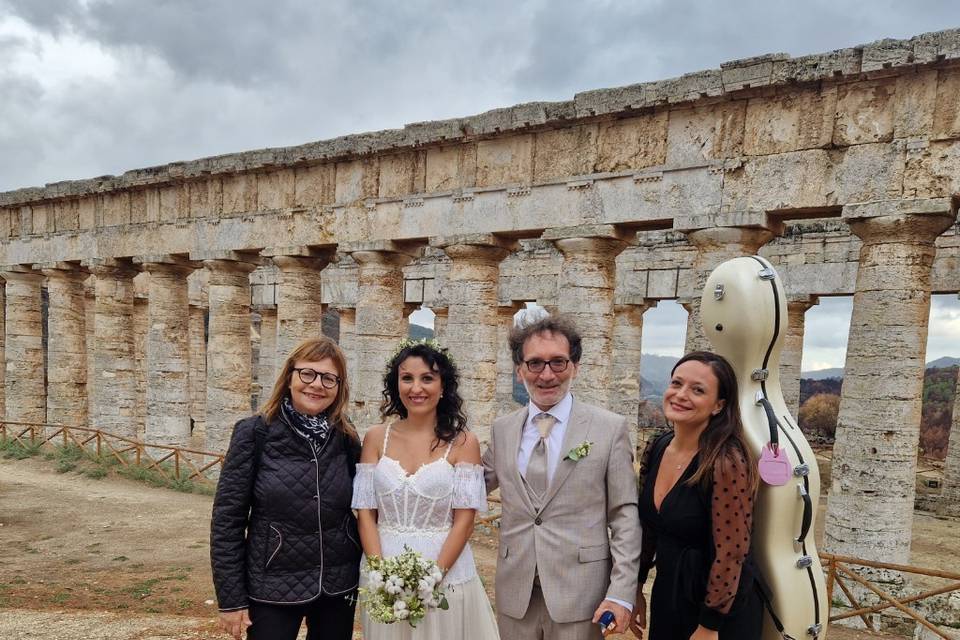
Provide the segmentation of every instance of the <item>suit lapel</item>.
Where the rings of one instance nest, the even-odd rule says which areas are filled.
[[[532,515],[536,515],[536,510],[527,493],[527,488],[520,474],[517,462],[518,461],[521,439],[528,413],[527,408],[520,408],[509,420],[505,426],[506,432],[504,440],[506,446],[508,471],[505,475],[515,484],[524,506]]]
[[[587,439],[591,422],[589,414],[583,410],[582,404],[574,399],[569,418],[569,423],[565,432],[561,448],[561,458],[557,466],[543,502],[544,508],[556,494],[576,465],[576,462],[567,458],[567,452]]]

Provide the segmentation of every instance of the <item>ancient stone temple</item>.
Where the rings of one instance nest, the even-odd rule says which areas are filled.
[[[699,323],[699,290],[713,266],[732,256],[760,253],[777,265],[789,292],[790,326],[783,376],[796,407],[805,311],[822,296],[853,295],[854,306],[827,518],[828,550],[900,562],[907,561],[930,295],[960,292],[960,237],[956,223],[960,171],[960,31],[947,31],[798,58],[777,54],[736,61],[674,79],[581,93],[564,102],[523,104],[473,116],[283,148],[239,153],[0,194],[0,266],[4,287],[5,419],[86,424],[153,442],[182,443],[204,437],[206,448],[223,449],[233,423],[272,388],[274,374],[291,344],[322,331],[321,317],[333,318],[337,337],[349,353],[354,416],[361,428],[376,417],[383,366],[418,306],[434,311],[437,332],[459,363],[472,426],[484,440],[492,417],[509,406],[511,366],[503,341],[515,311],[528,301],[575,315],[585,335],[584,367],[577,383],[578,396],[636,417],[643,312],[663,300],[677,300],[689,310],[688,347],[706,345]],[[955,441],[947,485],[960,483]]]

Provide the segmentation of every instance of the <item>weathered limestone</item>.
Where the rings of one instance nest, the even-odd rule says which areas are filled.
[[[279,270],[280,278],[277,294],[277,333],[276,354],[284,359],[302,340],[323,336],[322,327],[323,306],[322,301],[321,272],[329,263],[332,257],[332,251],[313,255],[273,255],[273,260]],[[303,251],[307,254],[314,253],[309,251]]]
[[[438,307],[430,309],[434,312],[434,336],[440,343],[445,345],[446,332],[448,321],[448,307]]]
[[[909,565],[922,385],[930,300],[931,268],[936,250],[934,241],[953,221],[948,200],[916,200],[845,206],[844,215],[854,232],[863,240],[848,345],[833,460],[831,486],[826,518],[825,547],[832,553]]]
[[[94,427],[115,435],[136,439],[140,431],[134,343],[133,309],[134,305],[134,278],[137,272],[129,261],[114,260],[90,261],[87,265],[95,277],[94,346],[94,373],[92,394],[91,422]]]
[[[145,428],[145,440],[150,443],[187,446],[190,439],[190,313],[187,278],[196,266],[173,256],[157,256],[143,259],[143,268],[150,274],[149,289],[148,324],[146,340],[146,400],[147,412]]]
[[[189,311],[189,330],[190,400],[191,434],[193,438],[192,444],[195,448],[205,446],[206,402],[207,340],[206,336],[207,308],[200,306],[191,305]]]
[[[958,375],[948,448],[944,467],[942,489],[937,511],[942,515],[960,516],[960,375]]]
[[[357,366],[356,355],[357,351],[356,332],[356,310],[352,308],[339,308],[337,310],[339,317],[339,345],[344,352],[347,368],[347,376],[350,383],[351,398],[355,395],[355,382],[357,374]]]
[[[6,339],[5,318],[5,312],[0,315],[0,389],[4,389],[5,385],[6,365],[6,352],[5,343]],[[0,309],[6,309],[6,303],[5,282],[0,279]],[[5,415],[5,405],[6,393],[0,393],[0,415]],[[2,278],[2,272],[0,272],[0,278]]]
[[[688,312],[685,352],[697,350],[709,350],[712,346],[703,334],[699,303],[703,287],[712,270],[721,263],[731,258],[756,254],[760,248],[774,237],[774,233],[768,229],[759,227],[718,227],[686,231],[688,239],[696,248],[696,255],[690,275],[692,281],[688,285],[686,295],[679,300]]]
[[[47,421],[54,424],[85,427],[89,426],[88,419],[87,349],[86,340],[87,335],[84,284],[90,273],[76,265],[60,263],[41,270],[47,279],[48,311]]]
[[[497,415],[496,389],[497,372],[498,338],[498,324],[497,285],[499,278],[499,263],[516,247],[516,242],[489,235],[455,236],[434,239],[431,244],[442,249],[452,261],[442,293],[447,303],[448,315],[445,330],[450,339],[445,342],[460,372],[460,392],[465,401],[465,407],[471,429],[483,443],[488,440],[493,420]]]
[[[780,375],[781,387],[786,404],[794,418],[798,415],[799,407],[801,367],[802,359],[805,321],[805,313],[811,307],[819,303],[819,299],[815,296],[788,296],[788,322],[781,357]]]
[[[5,355],[6,359],[5,392],[6,399],[5,418],[9,421],[44,423],[46,418],[44,373],[44,356],[42,342],[41,292],[43,276],[31,270],[23,268],[16,270],[5,270],[0,274],[6,282],[5,331]]]
[[[278,312],[276,307],[261,306],[258,310],[261,318],[260,332],[259,368],[256,376],[259,384],[260,391],[259,395],[258,406],[262,405],[271,395],[275,382],[278,369],[287,355],[278,351]],[[277,358],[282,355],[281,359]]]
[[[400,340],[408,335],[408,323],[405,310],[402,267],[413,259],[412,249],[388,243],[358,243],[341,249],[349,253],[358,264],[358,293],[355,316],[356,372],[352,384],[353,417],[357,427],[362,431],[379,421],[379,414],[384,366],[393,354]]]
[[[607,408],[626,417],[630,426],[631,439],[635,442],[638,425],[641,379],[640,375],[643,314],[650,308],[656,306],[656,301],[644,301],[644,304],[621,304],[615,306],[612,352],[612,371]]]
[[[254,264],[237,260],[212,259],[203,261],[209,275],[208,287],[209,305],[209,334],[207,346],[207,378],[205,439],[208,452],[226,450],[234,423],[251,414],[252,357],[251,351],[250,292],[249,274],[255,268]]]
[[[578,399],[602,406],[606,404],[611,386],[614,322],[614,298],[616,258],[627,246],[619,231],[609,225],[569,229],[550,229],[545,232],[543,238],[552,242],[564,256],[559,285],[559,311],[573,319],[583,338],[581,368],[574,386]]]
[[[513,397],[515,367],[513,363],[512,356],[508,341],[509,334],[514,324],[514,318],[522,305],[517,303],[506,306],[497,306],[497,332],[496,343],[497,347],[496,366],[496,400],[497,414],[502,415],[516,408],[517,404]]]
[[[138,428],[138,439],[143,440],[145,435],[145,428],[148,409],[146,400],[147,394],[147,338],[149,323],[148,303],[146,297],[139,295],[139,289],[134,299],[132,319],[134,330],[133,341],[135,385],[137,400],[135,404],[137,408],[136,421]],[[139,282],[135,279],[135,286]],[[148,275],[146,282],[150,281]]]

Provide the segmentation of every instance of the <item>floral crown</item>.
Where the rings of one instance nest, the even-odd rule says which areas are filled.
[[[454,360],[446,348],[441,346],[439,342],[433,338],[422,338],[418,339],[406,338],[401,340],[388,362],[392,363],[403,350],[417,346],[424,346],[444,356],[449,362],[455,366]]]

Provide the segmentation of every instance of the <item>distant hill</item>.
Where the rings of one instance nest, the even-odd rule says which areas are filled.
[[[434,338],[434,330],[414,323],[409,323],[409,332],[408,334],[411,339],[417,340],[427,338]]]
[[[641,399],[660,399],[667,387],[670,377],[671,370],[679,358],[670,356],[664,356],[649,354],[641,354]]]
[[[809,371],[805,371],[801,372],[801,379],[822,380],[833,378],[838,379],[843,379],[844,369],[841,367]],[[925,369],[944,369],[956,366],[960,366],[960,358],[945,356],[925,364]]]

